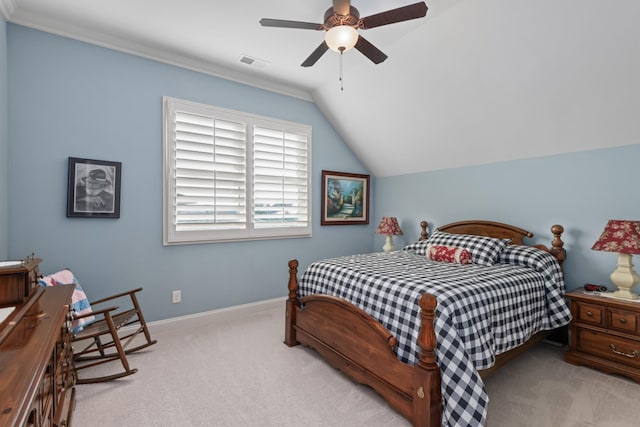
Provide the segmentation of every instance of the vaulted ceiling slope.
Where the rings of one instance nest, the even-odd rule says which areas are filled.
[[[232,1],[170,0],[0,0],[0,10],[8,21],[235,80],[315,102],[372,174],[381,177],[632,144],[640,142],[640,55],[638,44],[640,37],[640,1],[618,0],[604,3],[596,0],[425,0],[429,8],[426,18],[370,29],[360,33],[390,57],[376,66],[354,49],[343,56],[343,92],[338,81],[340,69],[339,54],[329,51],[312,67],[304,68],[299,65],[324,40],[322,31],[260,27],[261,17],[321,23],[330,0],[236,0]],[[418,0],[351,0],[362,17],[406,5]],[[239,62],[242,55],[256,59],[252,66]]]

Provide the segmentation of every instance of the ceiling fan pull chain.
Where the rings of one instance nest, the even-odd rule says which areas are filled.
[[[343,60],[344,48],[340,50],[339,68],[339,72],[340,90],[342,91],[344,90],[343,85]]]

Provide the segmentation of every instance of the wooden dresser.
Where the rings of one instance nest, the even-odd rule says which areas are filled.
[[[606,372],[624,375],[640,383],[640,302],[589,294],[580,289],[566,294],[570,298],[572,315],[570,349],[565,355],[565,360],[572,364],[589,366]]]
[[[24,303],[18,306],[0,325],[0,427],[45,426],[69,426],[75,403],[75,373],[73,367],[73,354],[71,344],[71,331],[70,308],[73,285],[66,285],[44,288],[38,287]]]

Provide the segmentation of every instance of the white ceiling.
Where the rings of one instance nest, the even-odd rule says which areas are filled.
[[[8,21],[254,85],[315,102],[371,173],[378,177],[639,143],[640,131],[638,116],[640,109],[640,56],[638,51],[640,4],[637,0],[618,0],[604,3],[594,0],[427,0],[427,18],[365,30],[360,33],[390,57],[376,66],[354,49],[344,54],[344,92],[339,85],[339,55],[329,50],[311,69],[299,65],[324,39],[320,31],[260,27],[261,17],[321,23],[331,0],[179,0],[0,0],[0,11]],[[362,17],[409,4],[418,0],[352,0]],[[238,61],[243,54],[268,63],[264,68],[245,65]]]

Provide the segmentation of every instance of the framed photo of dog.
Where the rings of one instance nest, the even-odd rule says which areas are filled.
[[[68,162],[68,184],[67,217],[116,218],[120,218],[121,163],[117,162],[69,157]]]

